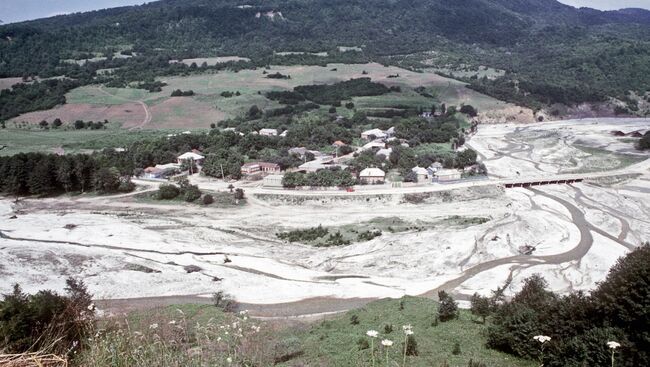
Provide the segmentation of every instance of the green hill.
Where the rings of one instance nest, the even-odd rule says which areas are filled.
[[[68,15],[15,24],[0,26],[0,77],[38,75],[44,77],[67,75],[88,84],[96,80],[98,69],[120,69],[126,81],[137,81],[146,77],[169,74],[168,60],[173,59],[212,56],[236,55],[252,58],[252,64],[261,66],[271,63],[321,63],[329,61],[358,62],[372,60],[418,68],[428,65],[475,68],[483,64],[508,72],[497,79],[467,79],[475,89],[497,97],[533,107],[559,102],[567,104],[604,100],[608,95],[623,98],[630,89],[643,95],[650,84],[650,12],[638,9],[604,12],[591,9],[576,9],[552,0],[339,0],[248,1],[246,6],[232,0],[165,0],[142,5]],[[328,57],[274,56],[274,51],[291,51],[328,52]],[[340,52],[338,46],[358,47],[361,51]],[[81,59],[96,61],[80,65],[69,61]],[[426,60],[434,50],[436,58]]]

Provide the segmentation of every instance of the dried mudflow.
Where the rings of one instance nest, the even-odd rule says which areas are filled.
[[[446,289],[463,301],[476,292],[486,294],[505,285],[507,294],[517,291],[523,279],[535,273],[543,274],[554,291],[588,290],[604,278],[618,258],[650,238],[650,161],[646,155],[633,151],[632,142],[609,134],[613,130],[627,132],[648,129],[649,120],[612,120],[602,119],[527,125],[483,125],[469,143],[480,155],[494,179],[525,177],[549,177],[555,174],[615,171],[621,175],[573,184],[507,189],[495,184],[470,188],[449,186],[449,190],[411,194],[396,192],[343,196],[278,195],[248,190],[248,204],[240,209],[140,202],[127,195],[116,197],[85,197],[14,201],[0,200],[0,291],[7,293],[13,283],[20,283],[27,292],[45,288],[63,289],[66,276],[83,277],[102,308],[111,312],[186,302],[210,303],[210,295],[220,289],[232,295],[257,317],[300,317],[337,312],[362,305],[374,299],[408,294],[435,297],[438,290]],[[376,225],[384,229],[383,234],[373,240],[340,247],[321,248],[278,240],[277,232],[320,226],[364,231]]]

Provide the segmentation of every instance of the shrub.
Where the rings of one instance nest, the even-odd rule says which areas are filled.
[[[199,272],[203,269],[201,267],[194,265],[188,265],[184,267],[184,270],[188,273],[192,273]]]
[[[210,205],[214,203],[214,198],[212,195],[208,194],[204,194],[201,198],[200,200],[202,205]]]
[[[457,342],[456,342],[453,347],[452,352],[453,355],[460,355],[462,353],[461,350],[460,344]]]
[[[290,242],[309,242],[314,241],[320,238],[324,237],[329,234],[328,230],[319,225],[320,226],[304,230],[295,230],[287,232],[277,234],[277,237],[284,240],[288,240]]]
[[[184,189],[183,197],[186,202],[193,202],[201,198],[202,194],[197,185],[190,185]]]
[[[216,307],[221,309],[226,312],[234,312],[237,310],[238,306],[237,302],[228,294],[222,291],[219,291],[213,294],[213,303]]]
[[[451,296],[444,291],[441,291],[438,293],[440,305],[438,311],[438,317],[440,321],[444,322],[452,320],[458,318],[458,308],[456,303]]]
[[[15,285],[13,293],[6,295],[0,303],[0,340],[3,346],[2,352],[19,353],[39,350],[46,347],[52,348],[48,352],[64,355],[77,350],[78,342],[86,340],[91,332],[94,320],[94,307],[91,302],[92,297],[88,293],[86,287],[83,282],[70,278],[66,282],[66,295],[62,296],[52,291],[44,290],[32,295],[24,294],[19,285]]]
[[[353,325],[358,325],[360,322],[359,318],[357,314],[353,314],[350,318],[350,324]]]
[[[373,239],[382,235],[382,232],[378,230],[374,231],[366,231],[358,234],[357,239],[359,241],[369,241]]]
[[[391,324],[385,324],[383,329],[385,334],[389,334],[393,332],[393,325]]]
[[[170,184],[164,184],[159,187],[159,190],[157,191],[156,198],[159,200],[170,200],[174,199],[180,195],[180,191],[178,187],[174,185]]]
[[[490,314],[490,300],[486,297],[481,296],[475,292],[471,299],[471,313],[476,316],[481,317],[484,325],[486,321],[486,317]]]

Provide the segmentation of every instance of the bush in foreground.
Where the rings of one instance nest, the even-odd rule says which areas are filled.
[[[15,285],[12,293],[4,296],[0,304],[0,351],[14,353],[35,352],[39,351],[61,355],[66,355],[79,349],[81,342],[85,341],[92,330],[94,319],[94,306],[83,282],[71,278],[66,281],[66,295],[60,295],[54,291],[44,290],[32,295],[24,294],[19,285]]]

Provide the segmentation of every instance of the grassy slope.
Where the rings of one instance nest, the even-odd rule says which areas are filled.
[[[104,130],[59,130],[19,129],[9,128],[0,131],[0,147],[5,146],[5,148],[0,150],[0,155],[7,156],[23,152],[51,152],[53,148],[62,147],[68,153],[74,153],[86,149],[96,149],[124,147],[133,142],[146,138],[150,138],[154,136],[163,136],[170,131],[130,131],[117,128],[111,128]]]
[[[452,366],[466,366],[470,359],[482,361],[488,366],[506,367],[511,366],[535,366],[532,362],[517,359],[511,356],[485,348],[484,325],[475,322],[469,312],[462,311],[458,320],[432,326],[437,308],[437,303],[428,299],[408,297],[404,299],[404,309],[400,311],[399,300],[383,300],[372,303],[361,309],[351,311],[334,319],[322,322],[305,331],[290,335],[303,340],[305,355],[298,360],[307,365],[317,365],[338,366],[370,366],[369,350],[359,350],[357,343],[359,339],[368,338],[364,335],[369,329],[380,331],[379,340],[386,338],[396,342],[389,352],[389,360],[401,362],[401,344],[404,336],[401,329],[402,325],[412,324],[418,346],[419,355],[415,357],[408,357],[407,366],[439,366],[446,361]],[[452,351],[456,341],[461,345],[461,355],[453,355]],[[351,315],[357,315],[360,321],[358,325],[351,325],[350,320]],[[388,334],[384,333],[384,324],[393,324],[393,331]],[[294,360],[285,366],[297,365]],[[381,357],[385,362],[385,354]]]
[[[292,77],[288,80],[268,79],[262,74],[262,70],[244,70],[237,72],[225,71],[217,73],[200,74],[183,77],[172,77],[158,78],[168,84],[162,92],[154,93],[126,88],[104,88],[103,92],[92,86],[78,88],[70,92],[66,97],[69,104],[119,105],[128,101],[143,101],[150,107],[154,108],[152,124],[170,117],[157,114],[154,107],[168,100],[172,90],[178,89],[195,91],[196,96],[186,99],[215,107],[228,117],[234,117],[246,111],[253,103],[262,108],[275,108],[281,106],[276,102],[270,101],[258,93],[273,90],[290,90],[299,85],[334,83],[350,79],[366,76],[371,78],[375,81],[403,87],[402,93],[391,93],[383,96],[371,97],[359,97],[352,99],[359,109],[392,107],[397,105],[420,106],[428,109],[436,101],[453,105],[468,103],[476,105],[480,110],[497,109],[507,106],[507,104],[467,89],[463,83],[442,77],[432,72],[416,73],[395,67],[386,67],[372,62],[371,64],[331,64],[326,67],[314,66],[273,66],[269,73],[278,72]],[[439,98],[434,99],[421,96],[410,89],[424,85]],[[180,118],[192,114],[181,106],[171,117]],[[242,95],[226,98],[219,96],[223,91],[238,92]],[[386,78],[392,74],[400,74],[400,78]],[[365,70],[369,75],[362,75]],[[194,107],[188,103],[187,108]]]
[[[515,358],[506,354],[485,348],[484,325],[477,323],[468,311],[461,311],[460,319],[432,326],[438,303],[428,299],[411,297],[404,297],[403,302],[404,308],[400,311],[400,300],[387,299],[374,302],[362,308],[307,326],[285,326],[280,328],[263,326],[269,333],[265,342],[278,346],[294,345],[305,353],[301,356],[279,365],[282,366],[371,366],[369,349],[359,350],[358,339],[368,339],[365,332],[372,329],[380,332],[379,339],[376,339],[375,348],[381,339],[386,338],[396,342],[389,352],[390,367],[402,362],[401,344],[403,340],[402,325],[412,324],[418,346],[418,356],[408,357],[407,366],[439,366],[446,361],[451,366],[466,366],[470,359],[484,362],[486,366],[503,367],[534,367],[536,363]],[[224,321],[224,314],[216,307],[201,305],[182,305],[167,307],[156,311],[138,312],[128,315],[132,330],[146,330],[153,321],[163,324],[172,319],[178,319],[179,313],[176,309],[181,309],[184,313],[189,325],[204,325],[211,319]],[[385,366],[385,355],[383,351],[377,358],[377,366]],[[461,355],[453,355],[452,351],[456,341],[461,345]],[[393,324],[393,331],[388,334],[384,333],[384,324]],[[353,314],[359,317],[359,324],[351,325],[350,318]]]

